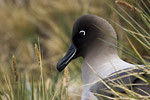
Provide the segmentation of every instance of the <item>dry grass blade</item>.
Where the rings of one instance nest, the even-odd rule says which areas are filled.
[[[9,92],[8,91],[9,96],[11,99],[12,100],[16,100],[14,99],[13,90],[11,84],[10,78],[8,76],[2,68],[2,66],[0,66],[0,69],[4,78],[4,80]]]
[[[127,38],[131,46],[136,53],[142,61],[143,62],[146,67],[147,65],[147,63],[145,61],[136,49],[128,37]]]
[[[67,98],[66,96],[67,100],[71,100],[68,98],[70,98],[68,94],[68,88],[69,76],[69,72],[67,67],[64,72],[65,78],[66,91],[66,94]]]
[[[41,70],[41,77],[43,77],[43,76],[42,63],[40,51],[39,50],[37,44],[35,44],[35,50],[38,61],[39,66]]]
[[[52,100],[56,100],[55,99],[57,93],[57,90],[56,90],[52,98]]]
[[[149,24],[150,22],[150,18],[144,14],[141,15],[146,19],[146,20]]]
[[[136,88],[140,91],[141,91],[150,97],[150,94],[147,92],[139,88]]]
[[[96,93],[92,93],[95,95],[99,97],[100,99],[100,100],[103,99],[101,100],[105,100],[100,97],[104,97],[111,100],[116,100],[118,98],[115,98],[101,94]],[[108,91],[107,92],[108,94]]]
[[[13,63],[13,67],[15,79],[16,82],[18,82],[18,75],[16,65],[16,61],[15,56],[12,57]]]
[[[38,61],[39,67],[41,64],[41,57],[37,44],[35,44],[35,50]]]
[[[66,88],[68,88],[68,77],[69,79],[68,74],[68,67],[67,69],[66,67],[64,72],[65,78]]]
[[[44,100],[46,100],[46,98],[45,94],[46,96],[45,85],[43,77],[43,73],[42,64],[41,55],[39,50],[37,44],[35,44],[35,50],[38,61],[39,66],[41,71],[40,70],[41,74],[41,78],[42,86],[44,88],[42,88]]]
[[[150,39],[150,37],[148,36],[143,35],[140,33],[138,33],[128,29],[127,31],[131,33],[145,38]]]
[[[61,100],[63,100],[63,96],[64,84],[64,80],[62,78],[61,85]]]
[[[131,11],[135,11],[141,14],[142,14],[142,11],[128,3],[124,1],[120,0],[116,0],[115,3],[119,5],[123,6],[127,8]]]

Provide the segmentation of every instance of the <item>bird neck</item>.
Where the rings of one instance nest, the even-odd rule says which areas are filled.
[[[110,72],[103,72],[103,70],[104,70],[110,67],[111,66],[107,66],[107,67],[102,64],[105,64],[110,62],[107,60],[111,59],[116,58],[118,57],[117,48],[114,47],[107,44],[106,45],[104,44],[101,45],[93,46],[91,50],[90,49],[88,53],[87,51],[86,57],[85,55],[83,59],[82,70],[82,75],[83,83],[86,84],[90,82],[92,82],[96,80],[97,80],[98,77],[96,75],[93,71],[93,70],[97,73],[102,73],[102,76],[101,77],[105,76],[104,75],[104,74],[108,74]]]
[[[93,46],[94,48],[88,52],[88,55],[83,58],[82,71],[82,76],[83,84],[87,84],[92,83],[95,81],[99,80],[99,77],[97,76],[98,74],[101,78],[105,78],[106,77],[112,73],[117,71],[120,70],[127,68],[134,67],[133,65],[125,62],[119,58],[117,48],[114,47],[109,45],[102,45],[98,46]]]
[[[109,74],[109,72],[105,72],[103,71],[107,69],[108,68],[110,67],[108,66],[102,66],[105,65],[108,59],[113,58],[114,55],[117,56],[117,49],[112,47],[110,47],[107,45],[101,45],[97,46],[93,46],[93,49],[88,52],[88,55],[83,58],[82,71],[82,76],[83,86],[82,97],[92,97],[92,98],[94,97],[92,93],[91,95],[91,92],[89,92],[90,87],[98,80],[98,75],[97,77],[96,72],[99,76],[100,73],[102,73],[101,75],[105,74]],[[86,99],[81,99],[84,100],[88,100]]]

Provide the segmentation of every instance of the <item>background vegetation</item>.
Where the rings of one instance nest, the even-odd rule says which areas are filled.
[[[80,15],[87,14],[94,14],[104,18],[108,20],[112,24],[116,31],[118,35],[118,39],[126,45],[130,47],[126,35],[128,35],[131,39],[133,44],[142,57],[149,61],[150,52],[149,47],[149,21],[149,9],[150,1],[138,0],[124,0],[132,5],[132,6],[122,3],[115,3],[115,0],[54,0],[1,0],[0,3],[0,54],[0,75],[0,87],[2,87],[0,90],[0,95],[2,95],[2,99],[7,98],[14,100],[28,100],[33,99],[38,100],[60,100],[64,100],[70,98],[70,100],[80,100],[82,87],[81,78],[81,72],[80,68],[82,59],[81,58],[74,61],[68,65],[69,75],[67,70],[65,75],[62,73],[58,73],[56,69],[56,65],[58,61],[64,54],[68,48],[70,44],[72,27],[74,22]],[[131,62],[143,63],[128,55],[120,50],[119,53],[122,58]],[[140,40],[142,38],[146,46],[143,46],[141,42],[136,38],[133,35],[125,34],[127,32],[131,34],[130,30],[143,34],[146,37],[139,36]],[[135,28],[129,25],[127,21],[131,22],[131,23]],[[120,44],[120,48],[124,48],[124,50],[128,49],[126,48]],[[128,30],[126,31],[122,28],[119,27],[122,26]],[[126,19],[125,21],[120,15],[124,16]],[[38,46],[35,50],[35,42]],[[138,54],[133,53],[134,57]],[[134,7],[138,7],[137,11]],[[139,24],[143,29],[139,28]],[[134,18],[138,25],[133,20]],[[144,12],[142,14],[138,11]],[[16,77],[18,78],[16,82]],[[69,92],[69,97],[67,96]],[[12,56],[15,55],[15,58]],[[143,16],[147,16],[147,18]],[[132,17],[133,19],[129,18]],[[145,37],[147,40],[146,42]]]

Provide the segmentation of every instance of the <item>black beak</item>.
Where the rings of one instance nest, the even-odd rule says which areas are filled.
[[[71,44],[71,45],[65,56],[57,63],[57,70],[61,72],[69,63],[71,61],[75,58],[77,49],[74,45],[75,44]]]

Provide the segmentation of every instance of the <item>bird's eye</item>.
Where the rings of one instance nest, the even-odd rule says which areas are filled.
[[[82,29],[79,33],[80,35],[85,36],[85,31],[83,30]]]

